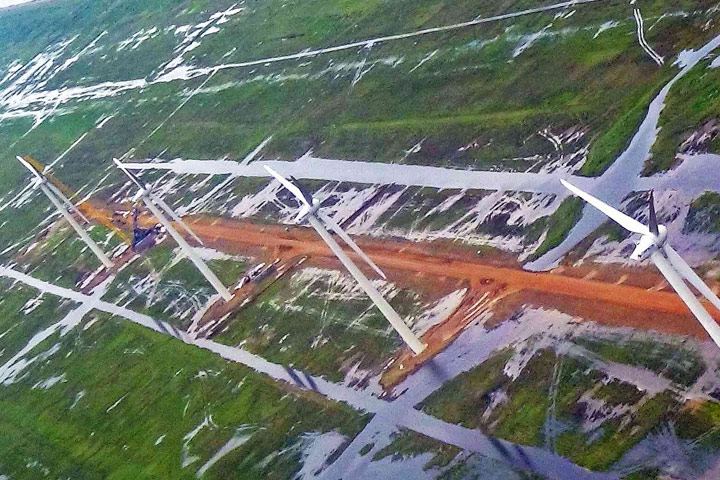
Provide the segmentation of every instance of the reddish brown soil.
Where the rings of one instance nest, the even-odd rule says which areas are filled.
[[[417,243],[399,239],[380,239],[357,236],[356,241],[385,272],[391,280],[401,285],[412,286],[436,299],[459,287],[469,287],[468,300],[446,321],[427,332],[423,339],[428,345],[426,352],[414,359],[406,352],[401,352],[387,373],[387,385],[394,384],[417,366],[443,349],[478,315],[465,315],[468,304],[486,293],[495,301],[492,307],[495,321],[502,321],[523,305],[552,308],[606,325],[630,327],[705,338],[706,334],[677,295],[667,289],[659,273],[651,269],[627,268],[591,264],[578,267],[563,266],[550,273],[535,273],[526,271],[509,255],[498,253],[478,255],[468,249],[444,242]],[[227,252],[252,256],[272,261],[276,258],[309,257],[308,264],[342,268],[330,250],[311,228],[262,225],[245,221],[204,217],[192,217],[185,219],[208,246]],[[720,312],[705,304],[716,319],[720,319]]]
[[[281,259],[275,266],[276,271],[263,280],[256,282],[248,282],[234,292],[232,298],[227,302],[220,299],[210,306],[199,320],[192,333],[198,332],[198,337],[209,338],[225,327],[233,320],[231,314],[238,311],[253,301],[272,285],[286,274],[291,272],[304,263],[307,257],[302,256],[286,259]]]
[[[389,276],[394,278],[394,270],[415,272],[438,277],[453,278],[476,282],[496,281],[518,289],[531,290],[595,301],[600,301],[637,309],[684,315],[688,313],[684,304],[674,293],[667,291],[652,291],[624,283],[618,284],[592,279],[577,278],[569,275],[572,271],[566,268],[562,273],[537,273],[525,271],[518,267],[498,266],[486,263],[484,257],[472,259],[469,252],[444,250],[439,253],[433,246],[418,243],[378,240],[361,237],[357,241],[379,266],[387,268]],[[246,251],[248,246],[258,248],[284,247],[296,252],[313,256],[332,257],[332,253],[313,231],[305,228],[286,229],[278,226],[261,226],[245,222],[226,220],[213,225],[206,219],[196,218],[188,221],[199,236],[211,242],[234,246],[236,251]],[[661,280],[660,276],[638,270],[635,274],[644,279],[653,279],[646,285],[657,285]],[[621,275],[617,274],[612,280],[618,280]],[[720,312],[714,311],[716,315],[720,318]]]
[[[416,282],[433,284],[440,279],[441,285],[453,280],[466,282],[472,285],[483,285],[491,282],[504,285],[514,290],[544,292],[549,299],[559,296],[558,307],[568,302],[566,297],[638,310],[682,316],[691,320],[691,315],[679,297],[666,289],[661,291],[647,290],[663,281],[658,273],[645,270],[596,267],[602,274],[590,279],[585,278],[590,271],[589,267],[573,268],[563,267],[551,273],[537,273],[525,271],[508,257],[483,255],[479,257],[466,249],[452,248],[447,245],[358,237],[356,241],[388,275],[391,280],[405,281],[413,274]],[[298,227],[287,228],[277,225],[261,225],[239,220],[193,217],[186,220],[197,234],[209,245],[233,253],[253,255],[268,259],[277,258],[281,252],[285,256],[307,255],[328,265],[339,265],[326,245],[311,229]],[[656,328],[655,322],[649,317],[644,327]],[[716,318],[720,319],[720,312],[708,307]],[[628,278],[624,283],[616,284],[625,274]],[[691,334],[696,331],[693,325],[686,333]]]

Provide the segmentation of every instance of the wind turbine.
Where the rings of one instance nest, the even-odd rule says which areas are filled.
[[[174,212],[170,206],[159,197],[152,192],[152,188],[144,183],[117,159],[113,159],[117,167],[127,175],[130,179],[139,189],[137,196],[142,199],[145,204],[152,213],[165,228],[200,272],[222,297],[225,301],[229,301],[232,297],[231,293],[196,253],[192,248],[173,226],[171,221],[167,218],[166,214],[168,215],[201,244],[203,243],[199,238],[180,217]]]
[[[641,261],[648,258],[653,262],[699,321],[715,343],[720,347],[720,327],[692,292],[685,282],[689,282],[693,286],[712,304],[720,310],[720,300],[717,296],[670,245],[667,241],[667,228],[663,225],[658,225],[653,193],[651,191],[649,206],[649,225],[647,226],[630,217],[565,181],[561,180],[562,184],[572,192],[583,199],[629,231],[642,235],[630,257],[632,260]]]
[[[91,223],[65,195],[54,185],[45,178],[32,164],[22,157],[16,156],[17,160],[29,170],[34,176],[32,188],[39,188],[48,198],[76,232],[87,246],[92,251],[105,267],[109,269],[113,267],[113,263],[77,221],[73,216],[71,212],[77,213],[86,223]]]
[[[332,230],[369,265],[384,278],[387,278],[377,265],[371,260],[336,222],[319,210],[321,203],[296,182],[298,181],[292,177],[288,180],[266,165],[265,169],[300,201],[302,207],[296,219],[296,223],[307,221],[317,232],[378,308],[412,351],[417,355],[421,353],[426,347],[409,328],[386,300],[348,256],[325,227],[325,224]]]

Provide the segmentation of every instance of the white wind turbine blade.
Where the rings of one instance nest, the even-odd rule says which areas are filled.
[[[308,215],[308,214],[311,209],[308,205],[303,205],[300,210],[294,221],[297,224],[301,223]]]
[[[145,195],[145,191],[143,190],[138,190],[135,195],[134,194],[131,198],[131,203],[134,204],[140,200]]]
[[[190,235],[201,245],[205,245],[202,241],[190,228],[182,219],[163,199],[158,196],[153,194],[149,194],[152,200],[161,208],[178,224]]]
[[[75,211],[82,219],[85,222],[89,224],[90,222],[79,210],[56,186],[50,182],[29,162],[20,156],[16,156],[16,159],[28,169],[35,177],[33,180],[38,184],[45,184],[55,195],[58,198],[69,207],[71,211]]]
[[[307,220],[362,288],[411,350],[417,355],[423,351],[426,347],[409,328],[391,306],[347,255],[321,222],[315,213],[307,216]],[[303,205],[302,214],[307,210],[312,210],[314,206],[312,203],[314,199],[299,187],[266,165],[266,170],[286,188],[292,192]],[[343,235],[347,235],[339,228]]]
[[[564,180],[561,180],[561,183],[572,192],[599,210],[626,229],[634,233],[645,235],[651,234],[649,228],[631,217],[621,212]]]
[[[352,239],[333,219],[318,210],[315,214],[327,225],[370,266],[383,278],[387,278],[383,271],[366,255]],[[305,192],[299,187],[292,182],[284,178],[280,174],[269,167],[265,166],[266,170],[289,190],[304,204],[304,208],[300,212],[296,221],[303,219],[307,214],[307,210],[312,207],[312,198],[310,194]]]
[[[340,225],[327,215],[319,211],[315,214],[327,225],[357,254],[384,279],[387,278],[383,271],[368,257],[352,239],[340,226]]]
[[[39,183],[39,187],[76,232],[88,247],[97,257],[105,267],[109,269],[113,267],[113,263],[88,234],[77,222],[64,205],[53,193],[48,187],[46,183]]]
[[[125,173],[129,177],[132,182],[136,184],[141,191],[146,191],[146,187],[139,178],[128,169],[125,166],[120,160],[114,158],[113,161],[119,169]]]
[[[665,251],[669,260],[675,269],[709,301],[720,311],[720,299],[705,283],[674,249],[669,244],[665,243],[664,248]]]
[[[355,279],[369,297],[386,318],[403,340],[416,355],[422,352],[426,347],[410,329],[391,306],[353,262],[316,217],[312,215],[308,217],[308,221],[326,243],[331,250]]]
[[[72,203],[58,188],[49,181],[44,184],[59,198],[73,211],[79,215],[85,223],[90,224],[91,222],[82,213],[77,206]]]
[[[685,283],[680,275],[673,267],[669,260],[664,257],[657,249],[652,253],[650,258],[691,311],[698,320],[717,346],[720,347],[720,325],[718,325]]]
[[[298,200],[309,207],[313,206],[306,200],[305,196],[301,190],[295,185],[291,182],[285,178],[269,166],[265,165],[264,168],[288,190],[295,195]]]
[[[142,197],[147,207],[161,224],[165,227],[168,232],[184,252],[189,259],[206,279],[215,289],[226,302],[232,299],[232,295],[224,285],[201,258],[197,255],[193,249],[175,229],[170,221],[148,195]]]
[[[21,156],[16,156],[16,159],[32,173],[37,180],[44,183],[45,181],[44,177],[36,170],[34,166],[33,166]]]

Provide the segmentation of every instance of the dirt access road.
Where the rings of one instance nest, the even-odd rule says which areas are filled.
[[[576,269],[566,268],[540,273],[526,271],[508,257],[496,255],[478,255],[466,248],[440,243],[419,243],[398,239],[379,239],[368,237],[356,237],[356,241],[388,275],[391,280],[401,281],[409,275],[461,280],[471,287],[492,283],[503,285],[508,291],[519,292],[524,302],[550,306],[603,323],[658,330],[667,333],[689,335],[706,339],[706,334],[677,295],[666,288],[658,289],[662,277],[653,271],[641,270],[628,270],[612,267],[594,275],[587,275],[587,267]],[[323,264],[334,261],[334,255],[312,229],[303,227],[288,227],[272,224],[264,225],[240,220],[199,216],[189,216],[184,219],[207,245],[231,253],[258,255],[261,251],[269,258],[285,255],[305,255],[322,260]],[[99,208],[97,214],[110,218],[112,214],[107,208]],[[706,308],[720,321],[720,313],[705,302]],[[144,224],[154,223],[151,218],[143,216],[140,220]],[[516,292],[514,296],[516,303],[521,303]],[[427,279],[424,283],[432,285],[432,279]]]
[[[580,267],[561,267],[552,272],[540,273],[526,271],[509,255],[495,252],[483,254],[458,245],[438,242],[418,243],[400,239],[379,239],[368,237],[354,237],[357,242],[385,272],[390,280],[401,285],[411,285],[437,298],[460,286],[469,288],[465,303],[444,322],[431,328],[422,338],[428,347],[422,355],[415,357],[403,349],[384,373],[382,383],[387,388],[397,384],[410,373],[447,346],[477,317],[476,300],[487,293],[493,317],[488,325],[505,320],[524,305],[556,309],[582,319],[592,320],[605,325],[652,330],[675,335],[688,335],[704,340],[710,338],[676,294],[668,290],[659,273],[650,269],[625,269],[615,266],[584,265]],[[206,245],[225,252],[245,255],[269,261],[279,258],[308,257],[308,263],[331,268],[343,268],[313,229],[303,227],[260,224],[240,220],[189,215],[185,220]],[[98,209],[96,215],[109,219],[113,213],[107,209]],[[155,222],[151,217],[143,216],[140,224],[149,225]],[[706,303],[706,308],[720,321],[720,313]],[[371,278],[375,275],[355,258]],[[120,226],[125,229],[129,226],[123,222]]]
[[[359,237],[357,242],[379,266],[389,270],[389,276],[393,277],[391,270],[407,271],[435,276],[462,279],[474,283],[481,283],[491,280],[519,290],[528,290],[609,303],[631,308],[673,314],[689,315],[687,307],[673,292],[651,290],[635,286],[574,277],[566,274],[566,269],[562,274],[528,272],[518,268],[485,264],[481,255],[473,261],[467,253],[447,251],[447,256],[439,256],[438,249],[425,248],[423,244]],[[332,253],[320,238],[310,229],[294,227],[290,229],[273,225],[261,225],[240,221],[199,217],[185,219],[201,238],[211,243],[236,245],[241,251],[249,246],[292,250],[293,253],[314,256],[333,257]],[[720,320],[720,313],[715,310],[713,314]]]

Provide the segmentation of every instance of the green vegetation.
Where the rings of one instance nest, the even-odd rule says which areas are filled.
[[[660,474],[660,470],[655,468],[651,469],[644,469],[642,470],[623,477],[623,480],[657,480]]]
[[[463,456],[458,458],[445,470],[437,477],[437,480],[452,480],[481,479],[487,476],[487,472],[492,472],[504,480],[545,480],[547,478],[537,473],[521,470],[511,470],[507,464],[501,461],[492,460],[480,454],[468,454],[466,451]]]
[[[604,375],[593,368],[591,363],[587,360],[569,357],[560,357],[558,365],[558,373],[555,387],[555,404],[553,411],[556,419],[569,425],[580,424],[584,419],[584,407],[580,400],[583,395],[604,380]],[[630,404],[630,399],[618,403]]]
[[[379,369],[390,355],[402,345],[402,341],[372,303],[344,273],[332,270],[305,269],[286,275],[272,285],[248,306],[237,313],[230,321],[228,331],[219,335],[217,340],[230,345],[242,344],[244,348],[277,363],[294,366],[314,374],[323,375],[334,381],[341,381],[349,369],[358,363],[361,369]],[[408,289],[400,289],[389,301],[403,318],[410,318],[422,305],[418,294]]]
[[[625,146],[651,98],[675,71],[674,67],[657,68],[636,45],[626,5],[614,2],[581,9],[568,18],[554,18],[554,13],[531,15],[459,30],[375,45],[372,49],[342,51],[300,61],[221,71],[150,138],[146,138],[205,78],[157,83],[99,100],[72,100],[62,105],[62,115],[53,115],[33,130],[31,118],[3,119],[0,140],[9,148],[0,155],[0,193],[14,191],[28,179],[13,159],[16,154],[31,154],[48,164],[87,131],[88,135],[56,168],[55,174],[76,191],[85,186],[92,190],[105,174],[109,159],[136,147],[135,158],[157,155],[199,158],[241,158],[264,138],[274,135],[265,156],[291,158],[312,148],[322,156],[479,169],[526,170],[539,167],[537,156],[555,156],[554,147],[536,132],[549,128],[556,133],[578,127],[587,132],[579,143],[563,147],[571,150],[590,145],[590,157],[582,171],[589,175],[600,173]],[[184,36],[167,27],[194,24],[207,20],[213,12],[234,5],[230,0],[208,3],[200,0],[104,1],[86,5],[86,1],[56,0],[51,9],[39,4],[0,11],[0,25],[5,47],[0,54],[0,64],[28,61],[52,45],[79,34],[55,64],[70,58],[106,30],[95,48],[49,80],[45,88],[151,78],[161,64],[177,55],[172,50]],[[537,6],[537,2],[516,0],[500,4],[435,0],[362,3],[315,0],[311,9],[298,1],[252,5],[223,24],[220,32],[207,36],[185,59],[189,65],[208,66],[294,52]],[[687,18],[672,16],[662,18],[647,35],[671,56],[681,44],[696,46],[716,33],[716,27],[708,28],[704,2],[686,0],[674,6],[694,13]],[[27,235],[26,224],[35,225],[47,216],[48,206],[35,201],[17,210],[0,210],[0,251]],[[427,219],[421,227],[438,229],[461,217],[482,193],[467,197],[439,220]],[[479,227],[480,233],[523,234],[516,226],[503,226],[504,215]],[[117,49],[119,44],[137,32],[155,27],[159,32],[135,48]],[[109,199],[123,176],[113,172],[94,196]],[[567,225],[556,224],[538,255],[562,238]],[[642,6],[645,13],[659,17],[668,9],[664,2],[654,0]],[[516,56],[527,35],[542,31],[552,21],[552,29]],[[391,227],[412,224],[410,213],[393,211]],[[243,179],[234,194],[256,191],[263,182]],[[423,192],[422,210],[451,192]],[[619,19],[620,24],[595,36],[601,24]],[[180,188],[169,200],[189,199],[187,189]],[[109,113],[115,116],[100,129],[92,127]],[[370,69],[358,77],[361,63]]]
[[[693,202],[690,207],[683,230],[686,233],[696,232],[709,233],[720,233],[720,194],[715,192],[706,192]]]
[[[670,422],[675,423],[680,437],[699,441],[705,447],[713,448],[720,439],[718,402],[709,402],[694,410],[682,409],[676,396],[668,391],[649,397],[632,384],[611,379],[594,368],[590,360],[557,355],[551,350],[541,350],[534,355],[516,379],[511,380],[503,374],[506,363],[513,353],[508,351],[499,352],[479,366],[455,378],[430,396],[419,406],[424,411],[446,421],[486,431],[491,435],[518,443],[537,446],[550,445],[558,453],[591,470],[607,470],[630,449],[649,434]],[[597,426],[588,431],[585,425],[619,408],[621,415],[609,415]],[[589,409],[588,397],[601,403],[604,413]],[[548,439],[545,427],[549,421],[560,428]],[[459,463],[446,472],[466,470]],[[634,364],[628,360],[623,363]]]
[[[635,386],[624,382],[616,381],[612,381],[603,385],[595,391],[594,396],[599,399],[605,401],[608,406],[614,407],[620,405],[633,405],[638,403],[644,395],[643,391],[638,390]]]
[[[616,362],[644,367],[661,375],[684,387],[690,387],[705,372],[706,366],[702,356],[697,352],[681,345],[649,341],[629,340],[621,338],[600,339],[585,337],[575,340],[581,345],[605,359]]]
[[[32,104],[29,110],[57,107],[55,114],[36,126],[32,117],[3,116],[0,128],[0,259],[42,279],[73,288],[100,265],[66,227],[50,232],[31,252],[18,256],[52,210],[45,201],[26,202],[18,208],[4,207],[29,181],[13,156],[27,153],[48,164],[89,131],[54,171],[72,189],[112,203],[124,177],[108,170],[109,160],[137,147],[133,157],[241,158],[271,134],[265,158],[292,158],[311,149],[325,157],[490,170],[528,171],[589,145],[589,156],[580,173],[593,176],[605,171],[627,144],[652,99],[677,69],[669,64],[658,69],[638,46],[626,2],[600,2],[564,18],[544,13],[294,61],[219,71],[213,77],[151,83],[185,36],[172,27],[201,23],[236,0],[53,0],[0,11],[0,67],[24,64],[72,39],[53,65],[63,65],[106,31],[96,45],[66,69],[46,78],[45,90],[144,79],[150,84],[109,97]],[[0,452],[0,472],[16,478],[41,476],[45,467],[54,478],[191,478],[231,438],[249,433],[249,440],[207,471],[206,478],[292,478],[301,465],[305,434],[338,431],[351,440],[367,419],[344,407],[287,387],[207,353],[95,312],[80,329],[44,341],[35,354],[57,344],[60,351],[28,367],[26,377],[0,390],[0,420],[5,427]],[[584,432],[582,395],[589,391],[609,405],[638,405],[641,395],[633,386],[607,380],[588,363],[543,350],[512,381],[502,370],[512,352],[502,352],[451,382],[428,399],[422,408],[436,416],[530,446],[555,441],[557,449],[591,468],[608,468],[619,456],[676,412],[678,402],[666,393],[650,399],[623,425],[618,418],[603,423],[601,432]],[[220,338],[273,360],[338,380],[353,366],[376,371],[401,344],[383,317],[341,280],[328,277],[298,280],[288,275],[232,320],[232,328]],[[537,1],[352,0],[270,1],[251,3],[184,57],[186,65],[203,67],[285,54],[544,5]],[[165,243],[119,272],[104,298],[182,327],[213,292],[185,259],[173,264],[172,248]],[[717,72],[697,68],[674,87],[661,121],[663,128],[647,173],[670,167],[679,145],[689,133],[717,117]],[[64,317],[74,304],[44,296],[35,311],[20,313],[38,293],[0,280],[0,362],[17,352],[33,334]],[[706,0],[680,0],[671,6],[691,14],[665,17],[667,2],[652,0],[642,4],[645,15],[659,19],[647,37],[669,60],[682,48],[697,47],[719,32],[718,13],[708,13]],[[582,344],[604,358],[649,368],[683,386],[692,385],[706,367],[693,350],[640,342],[619,344],[588,339]],[[459,192],[406,188],[399,202],[378,220],[391,229],[443,229],[462,218],[489,193],[471,190],[441,215],[423,216]],[[560,244],[580,216],[582,204],[568,198],[556,213],[529,226],[506,225],[511,213],[500,212],[476,228],[480,234],[523,235],[534,244],[547,232],[536,258]],[[454,465],[458,450],[404,431],[382,455],[412,456],[428,451],[434,455],[427,468],[446,467],[445,478],[459,478],[474,470],[466,459]],[[677,426],[683,437],[716,445],[717,406],[712,403],[681,413]],[[719,199],[708,194],[694,203],[687,228],[716,231]],[[267,185],[265,179],[240,179],[207,209],[232,209],[240,198]],[[556,133],[580,128],[586,134],[560,151],[537,133],[547,128]],[[245,261],[223,260],[210,263],[225,284],[230,286],[247,267]],[[406,318],[422,303],[418,293],[402,289],[391,301]],[[199,178],[187,176],[171,189],[166,201],[186,203],[196,193],[185,187]],[[157,35],[129,48],[118,48],[124,39],[157,26]],[[544,438],[549,415],[568,428],[555,439]],[[119,243],[97,226],[91,233],[109,251]],[[55,377],[63,379],[46,390],[32,387]],[[276,211],[255,212],[256,221],[270,221]],[[206,89],[175,110],[202,83]],[[619,25],[595,35],[611,19]],[[188,460],[199,458],[182,469],[182,447]],[[101,128],[94,128],[107,114],[114,117]],[[542,31],[524,51],[518,48]],[[185,436],[207,420],[193,438]],[[717,151],[717,138],[704,147]]]
[[[377,219],[376,224],[392,232],[396,230],[408,232],[427,231],[438,231],[451,226],[472,219],[468,215],[468,210],[472,208],[485,197],[492,192],[481,190],[440,190],[429,188],[410,187],[403,190],[399,198]],[[505,221],[506,217],[502,214],[478,225],[476,232],[480,234],[501,235],[519,232],[521,228],[511,225],[507,225]],[[444,204],[448,205],[446,209],[438,212],[438,207]],[[390,190],[383,195],[391,195],[394,190]]]
[[[657,88],[638,92],[636,98],[629,99],[626,107],[621,110],[625,112],[597,139],[589,153],[587,161],[579,172],[587,176],[597,176],[602,174],[616,159],[619,154],[627,148],[631,139],[647,113],[648,107],[653,98],[658,94],[662,86],[658,84]],[[665,81],[669,80],[670,72],[667,71]]]
[[[720,403],[713,401],[706,401],[698,406],[688,405],[682,410],[675,422],[675,430],[678,436],[683,439],[699,439],[698,445],[713,450],[720,448]]]
[[[63,337],[55,335],[36,347],[35,355],[57,343],[60,349],[46,361],[28,366],[21,381],[0,389],[0,420],[5,426],[0,452],[0,469],[13,478],[35,477],[31,464],[55,477],[106,478],[195,478],[195,474],[230,438],[249,434],[247,441],[223,457],[205,473],[204,478],[292,478],[302,465],[303,436],[310,433],[338,432],[350,438],[362,429],[367,419],[344,406],[330,402],[319,396],[290,389],[244,367],[227,362],[208,352],[100,313],[92,313],[74,333]],[[33,384],[52,378],[60,378],[53,386],[32,389]]]
[[[517,379],[513,380],[503,374],[503,369],[513,352],[509,351],[500,352],[470,371],[456,377],[430,396],[419,406],[423,411],[451,423],[456,423],[469,428],[479,428],[501,438],[525,445],[543,445],[543,428],[550,403],[550,393],[555,363],[561,361],[550,350],[543,350],[533,357]],[[587,386],[582,375],[577,378],[569,372],[579,372],[568,367],[568,373],[557,396],[560,411],[573,405]],[[508,400],[498,402],[489,413],[488,409],[493,401],[493,395],[504,395]],[[561,360],[575,362],[568,359]],[[578,385],[585,388],[578,389]]]
[[[48,295],[40,296],[38,291],[20,284],[15,284],[4,278],[0,277],[0,288],[3,294],[0,300],[0,366],[20,351],[34,334],[60,320],[77,304]]]
[[[624,240],[630,236],[631,234],[616,223],[611,221],[608,221],[595,231],[595,235],[600,236],[604,235],[609,242],[619,242]]]
[[[367,455],[374,447],[374,443],[368,443],[359,451],[360,455],[363,456]]]
[[[194,314],[201,309],[216,292],[203,276],[186,257],[178,260],[172,256],[177,251],[169,245],[170,239],[150,249],[119,272],[103,297],[106,301],[117,302],[121,301],[129,308],[187,329]],[[234,286],[247,268],[245,261],[233,259],[219,259],[207,262],[209,267],[228,288]]]
[[[545,423],[548,409],[551,404],[550,391],[553,378],[553,371],[557,357],[552,351],[544,350],[534,356],[526,366],[521,374],[507,389],[508,401],[500,406],[493,412],[492,419],[497,421],[497,425],[492,431],[496,436],[524,445],[542,446],[544,440],[543,427]]]
[[[537,259],[561,244],[565,238],[582,216],[582,212],[584,207],[584,203],[579,197],[567,197],[561,204],[555,212],[550,216],[539,219],[530,226],[531,237],[540,236],[539,232],[547,225],[547,233],[545,239],[541,244],[529,258],[530,261]]]
[[[673,411],[677,410],[678,403],[668,391],[655,396],[641,405],[631,417],[629,423],[621,425],[617,419],[605,423],[602,436],[591,443],[586,442],[587,434],[580,429],[566,431],[560,434],[556,441],[556,451],[570,458],[576,463],[592,470],[606,470],[626,452],[641,440],[654,429],[670,418]]]
[[[22,263],[27,267],[27,273],[42,280],[69,288],[75,288],[102,266],[99,260],[89,249],[70,226],[64,220],[49,229],[50,230],[45,238],[41,233],[38,238],[29,241],[29,246],[33,240],[37,241],[37,245],[22,257]],[[114,249],[122,242],[106,228],[98,225],[94,225],[89,230],[89,234],[106,254],[111,257]]]
[[[422,454],[429,453],[434,455],[425,465],[422,469],[427,470],[435,468],[443,468],[447,466],[461,453],[460,449],[454,446],[446,444],[421,434],[409,430],[403,429],[398,433],[394,433],[390,436],[393,439],[391,443],[376,453],[373,457],[373,461],[378,461],[389,456],[392,456],[393,461],[415,457]]]
[[[412,146],[425,138],[422,150],[405,158],[407,162],[462,167],[523,169],[536,162],[516,160],[553,152],[552,146],[535,133],[547,127],[558,131],[575,126],[588,127],[592,140],[588,174],[609,162],[627,141],[649,96],[664,84],[674,68],[657,69],[636,44],[626,6],[615,3],[578,9],[574,16],[555,20],[552,12],[373,46],[372,50],[346,51],[298,61],[218,72],[205,86],[214,89],[196,96],[137,151],[139,157],[167,151],[167,156],[240,158],[262,139],[275,134],[268,155],[293,156],[313,146],[319,154],[382,161],[399,161]],[[0,54],[0,63],[25,62],[53,43],[79,34],[62,58],[68,58],[106,31],[97,48],[48,81],[47,88],[146,78],[174,56],[173,49],[183,36],[163,27],[196,24],[234,3],[228,0],[214,2],[153,0],[149,2],[105,0],[93,3],[57,0],[51,10],[40,4],[0,12],[0,25],[6,48]],[[311,13],[303,2],[271,2],[251,6],[222,25],[221,32],[205,37],[199,47],[186,55],[186,62],[206,66],[280,55],[320,47],[537,6],[537,2],[517,0],[500,4],[435,0],[391,2],[369,1],[359,7],[348,2],[315,1]],[[98,179],[105,162],[139,144],[204,78],[188,80],[149,85],[143,92],[129,91],[114,98],[63,104],[67,111],[44,122],[3,155],[1,163],[10,163],[15,153],[33,153],[44,162],[55,158],[106,113],[116,116],[100,130],[94,129],[57,172],[75,188]],[[701,1],[684,1],[681,8],[694,13],[690,20],[672,16],[662,19],[649,34],[649,40],[663,43],[673,55],[679,40],[697,44],[715,33],[702,27],[707,22]],[[9,146],[29,129],[28,119],[4,121],[0,134],[7,136]],[[159,32],[136,47],[117,50],[117,45],[142,29],[159,28]],[[528,35],[542,30],[550,22],[554,23],[548,34],[518,55],[512,56]],[[666,5],[658,0],[642,5],[649,15],[665,13]],[[620,24],[595,37],[594,32],[606,21],[620,19]],[[353,85],[361,62],[371,68]],[[434,51],[434,57],[415,70],[420,61]],[[462,152],[458,148],[472,144],[478,145]]]
[[[708,125],[709,138],[703,142],[696,142],[691,146],[694,151],[708,151],[714,153],[720,152],[717,135],[710,126],[720,118],[720,109],[718,101],[720,90],[718,86],[720,79],[720,70],[707,68],[707,62],[703,62],[676,83],[671,90],[661,115],[659,124],[661,128],[658,138],[653,147],[652,156],[646,164],[644,174],[649,175],[659,172],[668,170],[676,164],[676,154],[682,151],[681,145],[695,132],[700,131]]]
[[[474,369],[459,375],[444,384],[442,388],[430,395],[419,407],[425,412],[448,422],[458,424],[468,428],[478,428],[483,424],[482,415],[490,403],[490,394],[505,384],[509,380],[503,373],[503,367],[513,354],[510,350],[496,354]]]

